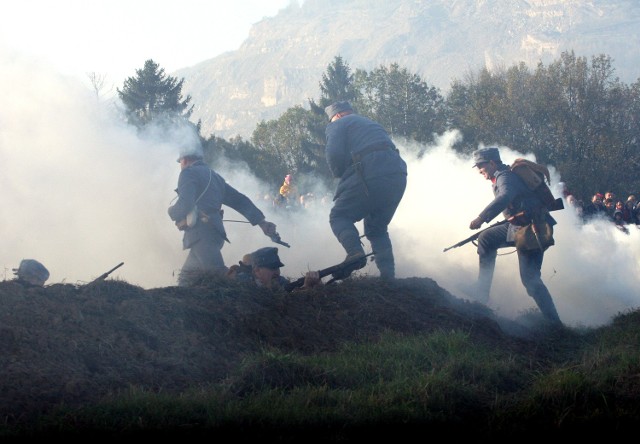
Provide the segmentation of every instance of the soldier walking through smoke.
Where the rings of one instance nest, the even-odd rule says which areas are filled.
[[[189,253],[181,270],[178,282],[180,286],[189,285],[190,278],[196,273],[206,271],[218,272],[224,274],[227,270],[221,252],[224,242],[228,241],[223,223],[222,205],[226,205],[241,213],[253,226],[258,225],[266,235],[273,239],[279,239],[275,224],[266,220],[264,215],[247,196],[238,191],[230,185],[204,162],[202,154],[197,151],[179,155],[178,159],[181,169],[178,181],[178,201],[168,209],[169,216],[183,232],[183,249],[188,249]]]
[[[476,290],[478,299],[483,302],[488,302],[498,248],[516,246],[519,264],[520,278],[527,292],[534,300],[545,318],[555,324],[561,324],[553,299],[541,278],[541,269],[545,249],[553,243],[552,237],[545,241],[541,239],[544,226],[549,230],[556,223],[537,194],[528,187],[520,177],[501,161],[499,151],[495,146],[474,151],[474,165],[483,176],[492,183],[494,198],[478,216],[470,222],[469,228],[475,230],[494,219],[501,212],[509,222],[492,226],[480,233],[478,237],[477,251],[479,256],[479,272]],[[532,245],[520,244],[517,238],[519,233],[524,233],[524,227],[532,227],[535,235]]]
[[[355,114],[349,102],[341,101],[328,106],[324,109],[330,121],[326,128],[326,147],[325,152],[328,165],[334,177],[340,178],[334,197],[334,205],[330,212],[330,227],[347,254],[346,261],[361,257],[362,259],[343,271],[343,277],[349,276],[352,272],[365,266],[366,260],[359,233],[354,224],[364,219],[364,234],[371,243],[376,265],[383,279],[395,279],[395,264],[392,245],[388,232],[388,226],[403,196],[407,181],[407,166],[385,130],[380,124],[365,117]]]

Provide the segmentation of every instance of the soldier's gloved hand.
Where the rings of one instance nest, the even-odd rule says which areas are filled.
[[[470,222],[469,228],[474,230],[480,228],[484,221],[479,217],[476,218]]]
[[[271,237],[277,236],[276,226],[274,223],[264,220],[258,224],[261,228],[263,232],[266,236]]]

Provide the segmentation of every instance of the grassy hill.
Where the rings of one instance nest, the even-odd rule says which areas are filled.
[[[146,290],[123,281],[109,280],[82,286],[56,284],[45,287],[24,287],[15,281],[0,282],[0,369],[0,410],[3,420],[0,436],[7,438],[139,437],[227,437],[281,441],[398,439],[436,432],[483,441],[523,437],[610,437],[635,430],[640,418],[640,313],[622,313],[609,325],[595,329],[551,328],[536,311],[524,313],[515,321],[497,318],[487,307],[454,297],[429,278],[399,279],[391,283],[367,276],[309,291],[271,292],[224,279],[206,276],[191,288],[169,287]]]

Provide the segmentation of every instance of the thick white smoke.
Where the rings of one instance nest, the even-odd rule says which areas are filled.
[[[5,279],[11,279],[21,259],[38,259],[52,272],[47,283],[87,283],[121,262],[125,263],[111,276],[147,288],[175,285],[178,272],[187,254],[181,248],[181,235],[167,215],[167,209],[175,195],[179,168],[175,158],[189,136],[184,134],[138,134],[118,117],[113,102],[101,100],[81,83],[9,53],[0,55],[0,94],[4,100],[0,112],[0,198],[4,213],[1,222],[0,257]],[[416,147],[397,142],[410,167],[407,192],[389,228],[396,256],[398,277],[428,277],[455,295],[462,297],[477,276],[477,254],[472,243],[443,253],[443,249],[473,234],[467,225],[492,198],[491,187],[472,167],[470,158],[456,155],[451,148],[459,134],[453,132],[442,135],[434,146]],[[542,270],[563,322],[575,325],[600,325],[619,312],[639,306],[639,231],[633,226],[627,236],[609,222],[599,221],[583,226],[570,208],[553,213],[558,222],[555,232],[556,245],[548,250]],[[214,168],[239,190],[249,196],[278,227],[278,232],[292,248],[276,245],[234,211],[225,207],[226,226],[231,243],[222,248],[227,266],[235,263],[246,253],[264,246],[277,246],[288,277],[297,278],[307,270],[327,267],[343,260],[344,253],[327,224],[330,206],[317,203],[305,212],[274,212],[270,201],[259,199],[266,193],[278,193],[250,175],[245,167],[221,163]],[[511,317],[535,306],[519,281],[516,253],[498,257],[490,305],[500,315]],[[502,148],[501,152],[504,162],[530,155]],[[371,263],[360,272],[374,276],[379,273]],[[561,180],[553,169],[553,187]],[[313,190],[317,197],[327,191],[319,188]],[[410,154],[421,150],[425,154],[420,157]]]
[[[468,228],[469,224],[493,198],[490,183],[473,168],[471,159],[458,156],[450,149],[458,135],[455,131],[442,136],[433,147],[428,147],[426,155],[420,159],[404,155],[410,164],[408,188],[391,228],[395,249],[398,255],[398,276],[429,276],[455,295],[466,298],[466,291],[477,277],[478,259],[475,247],[470,243],[443,253],[444,249],[476,233]],[[640,258],[640,229],[630,225],[628,235],[619,230],[609,220],[597,220],[584,225],[572,207],[565,202],[565,209],[551,213],[558,223],[554,228],[555,245],[546,252],[542,270],[542,277],[553,297],[561,319],[569,325],[599,325],[608,322],[615,314],[640,306],[640,297],[638,293]],[[519,279],[518,262],[514,249],[501,249],[497,261],[489,306],[502,316],[512,317],[536,306],[527,294]],[[501,147],[502,161],[509,164],[519,157],[535,160],[530,154]],[[552,175],[552,189],[556,196],[562,196],[558,184],[562,181],[553,167],[549,165]],[[492,223],[502,219],[500,215]]]

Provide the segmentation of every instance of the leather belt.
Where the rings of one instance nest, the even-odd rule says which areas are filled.
[[[396,147],[387,143],[383,143],[381,144],[377,144],[371,145],[360,151],[356,153],[352,153],[353,162],[356,163],[361,162],[362,158],[369,154],[373,152],[379,151],[383,151],[392,150],[398,152]]]

